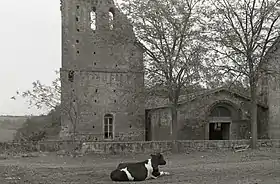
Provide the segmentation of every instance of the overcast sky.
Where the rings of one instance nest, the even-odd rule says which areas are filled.
[[[61,55],[60,42],[61,44],[60,7],[60,0],[41,0],[15,1],[7,0],[9,1],[0,0],[0,8],[1,6],[0,17],[1,27],[0,31],[1,43],[0,47],[1,53],[1,58],[0,62],[1,66],[0,79],[1,88],[0,93],[0,115],[16,115],[35,114],[40,113],[35,109],[28,109],[28,104],[23,100],[11,100],[10,97],[14,95],[17,90],[24,90],[32,88],[32,82],[38,79],[44,83],[49,84],[55,77],[55,70],[59,69],[61,65],[60,61]]]
[[[1,24],[0,35],[1,41],[0,48],[1,52],[0,69],[0,115],[21,115],[40,114],[43,112],[34,108],[28,110],[28,103],[23,99],[11,100],[10,97],[14,95],[17,90],[23,91],[32,88],[32,81],[39,80],[45,84],[49,84],[56,78],[55,70],[59,70],[61,63],[61,25],[60,4],[60,0],[29,0],[25,1],[19,0],[14,1],[10,0],[0,0],[0,5],[1,9],[0,14],[0,20]]]

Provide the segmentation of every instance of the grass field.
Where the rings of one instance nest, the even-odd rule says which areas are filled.
[[[164,176],[154,180],[145,181],[139,183],[160,183],[203,184],[212,184],[216,183],[227,184],[275,184],[280,183],[280,150],[264,150],[262,151],[248,151],[240,153],[234,153],[230,151],[224,152],[201,152],[186,154],[173,155],[169,154],[165,155],[167,162],[166,166],[161,167],[161,170],[170,172],[171,176]],[[0,183],[3,184],[9,183],[18,184],[85,184],[106,183],[113,183],[109,177],[110,171],[114,169],[119,162],[124,161],[140,161],[149,158],[148,154],[144,155],[108,156],[102,156],[90,155],[77,158],[65,157],[61,157],[54,154],[46,154],[39,157],[29,158],[11,158],[0,161]]]

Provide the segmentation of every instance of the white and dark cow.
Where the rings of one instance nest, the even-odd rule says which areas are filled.
[[[166,161],[164,159],[162,154],[158,153],[156,154],[151,154],[151,159],[146,160],[141,162],[129,163],[120,163],[117,168],[117,169],[111,172],[110,176],[111,180],[116,181],[143,181],[149,179],[155,179],[159,176],[165,175],[169,175],[169,173],[167,172],[159,171],[158,165],[166,165]]]

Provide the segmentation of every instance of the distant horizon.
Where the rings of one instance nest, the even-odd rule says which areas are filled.
[[[3,114],[5,115],[0,115],[0,117],[29,117],[40,116],[42,115],[7,115]]]

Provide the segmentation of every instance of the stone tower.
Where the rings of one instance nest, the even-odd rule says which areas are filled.
[[[269,138],[272,139],[280,139],[280,36],[269,49],[265,57],[265,64],[263,65],[264,69],[264,72],[262,73],[259,85],[259,89],[261,96],[262,101],[266,104],[268,108],[267,129],[267,133]]]
[[[280,74],[279,76],[280,68],[280,37],[279,37],[272,46],[268,52],[267,56],[268,62],[268,76],[266,77],[267,81],[267,95],[268,115],[268,132],[269,138],[274,139],[280,139]]]
[[[61,123],[62,127],[61,134],[61,138],[69,138],[68,136],[74,133],[79,139],[94,140],[144,140],[144,120],[145,113],[143,96],[144,82],[143,50],[137,45],[137,41],[132,28],[127,19],[115,6],[113,0],[61,0],[62,26],[62,65],[61,70],[61,104],[62,112]]]

